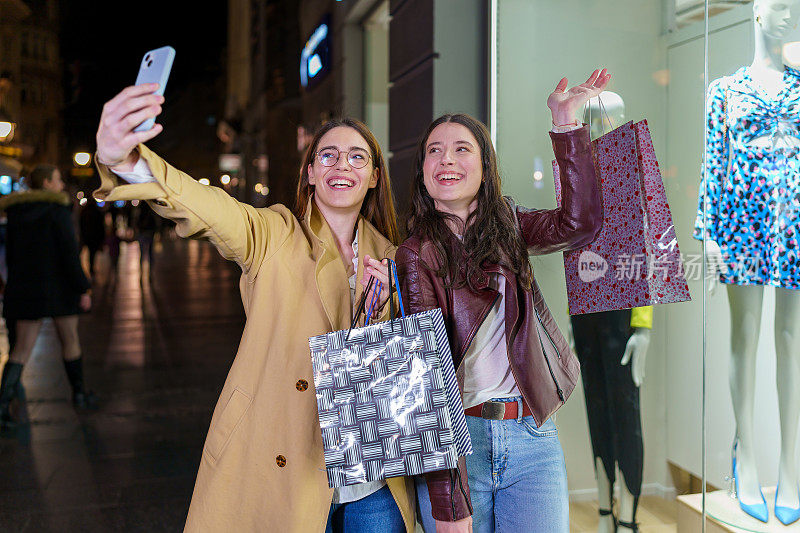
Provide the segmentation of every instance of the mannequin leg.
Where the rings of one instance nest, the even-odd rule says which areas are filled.
[[[622,473],[623,481],[620,485],[619,499],[620,503],[619,508],[618,518],[621,528],[623,523],[628,524],[636,524],[636,513],[638,505],[639,494],[634,495],[628,488],[628,483]],[[633,529],[630,525],[627,529]]]
[[[795,509],[800,505],[798,501],[798,472],[796,454],[797,446],[798,424],[800,414],[800,291],[777,288],[775,315],[776,375],[781,432],[781,451],[779,467],[779,492],[776,499],[778,505]]]
[[[615,435],[615,423],[612,414],[611,396],[614,390],[608,386],[613,382],[608,375],[609,370],[615,372],[624,351],[624,342],[628,339],[624,333],[620,338],[613,325],[620,321],[619,311],[572,316],[572,324],[576,350],[580,362],[590,436],[595,462],[595,475],[598,487],[598,503],[601,511],[612,510],[616,468],[616,454],[614,449]],[[600,514],[598,533],[611,533],[616,531],[613,516]],[[619,353],[612,368],[609,368],[607,352]],[[628,311],[626,323],[630,323],[630,315]]]
[[[729,382],[736,424],[737,443],[738,497],[739,501],[747,505],[760,504],[762,499],[754,455],[755,443],[753,428],[753,411],[755,379],[756,350],[758,345],[763,296],[763,286],[752,285],[744,286],[729,284],[727,288],[731,317],[731,356]]]
[[[613,492],[614,482],[608,478],[601,458],[595,457],[595,473],[598,489],[598,500],[600,509],[613,510]],[[601,515],[599,518],[598,533],[615,533],[615,527],[614,520],[612,515]]]

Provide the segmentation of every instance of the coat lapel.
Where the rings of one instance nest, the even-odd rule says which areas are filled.
[[[335,243],[334,237],[330,228],[324,218],[314,205],[311,199],[305,217],[308,227],[317,239],[313,250],[316,261],[315,279],[319,295],[332,330],[339,330],[349,327],[351,318],[349,297],[350,289],[347,274]]]
[[[358,303],[364,291],[364,287],[361,282],[364,278],[364,256],[367,255],[374,259],[382,259],[386,257],[388,251],[385,239],[379,233],[363,216],[359,216],[358,223],[358,264],[356,290],[356,297],[354,300],[354,305]],[[389,287],[384,287],[383,290],[387,291]]]

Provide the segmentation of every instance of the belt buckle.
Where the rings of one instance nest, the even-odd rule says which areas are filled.
[[[499,402],[487,401],[482,404],[481,417],[485,419],[496,420],[503,420],[505,415],[505,411],[506,407],[504,402]]]

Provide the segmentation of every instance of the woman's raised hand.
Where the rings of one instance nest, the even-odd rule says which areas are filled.
[[[133,149],[140,143],[148,141],[160,133],[163,129],[160,124],[155,124],[149,131],[137,132],[132,131],[141,123],[160,114],[164,97],[153,93],[159,85],[152,83],[127,87],[103,106],[100,122],[96,137],[97,143],[97,159],[100,163],[126,171],[131,171],[138,158]]]
[[[607,85],[612,75],[604,68],[600,70],[595,70],[585,82],[574,87],[568,88],[568,81],[566,77],[561,79],[553,93],[548,97],[547,104],[551,111],[554,125],[559,126],[574,123],[576,112],[580,109],[592,98],[599,95]]]

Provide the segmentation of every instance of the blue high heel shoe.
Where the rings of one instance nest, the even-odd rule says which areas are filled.
[[[767,523],[769,515],[766,500],[760,488],[759,489],[762,499],[762,504],[744,504],[739,497],[738,475],[736,457],[736,449],[738,442],[734,445],[732,461],[732,465],[736,494],[741,508],[744,512],[762,522]]]
[[[778,505],[777,498],[779,487],[776,491],[776,496],[774,512],[775,515],[782,524],[789,525],[800,519],[800,506],[795,509]]]

